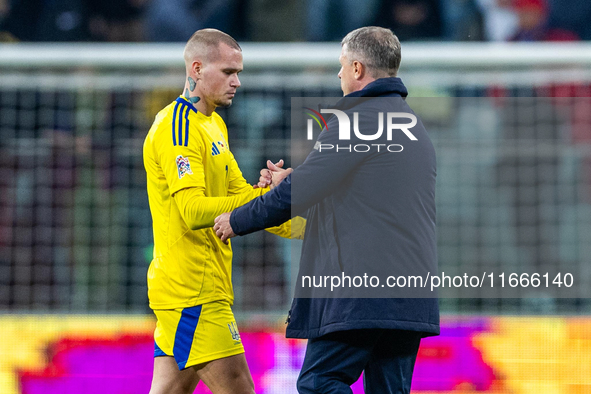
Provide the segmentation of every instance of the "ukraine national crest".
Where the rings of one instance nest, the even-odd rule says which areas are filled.
[[[191,170],[189,159],[180,155],[176,157],[176,161],[178,172],[179,179],[181,179],[185,174],[191,175],[193,174]]]
[[[231,333],[232,337],[232,339],[236,341],[240,341],[240,336],[235,322],[230,322],[232,323],[228,323],[228,327]]]

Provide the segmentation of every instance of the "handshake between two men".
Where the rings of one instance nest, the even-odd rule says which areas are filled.
[[[267,168],[261,169],[260,173],[259,182],[252,187],[257,188],[265,188],[269,187],[271,190],[275,187],[294,170],[291,168],[283,169],[284,161],[280,160],[276,163],[274,163],[269,160],[267,162]],[[230,223],[230,219],[232,212],[225,212],[214,219],[214,231],[221,241],[227,244],[228,243],[228,239],[236,236]]]

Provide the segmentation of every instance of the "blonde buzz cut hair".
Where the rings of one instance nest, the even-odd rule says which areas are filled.
[[[242,49],[235,39],[229,35],[219,30],[210,28],[196,31],[187,42],[185,46],[183,56],[186,63],[189,63],[199,56],[203,56],[206,58],[210,58],[216,53],[220,43],[222,43],[234,49],[241,51]]]

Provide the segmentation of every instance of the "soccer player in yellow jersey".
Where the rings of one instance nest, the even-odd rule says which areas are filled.
[[[150,394],[192,393],[200,379],[215,393],[254,393],[254,387],[231,308],[233,297],[231,278],[232,248],[218,239],[212,229],[215,217],[242,205],[269,190],[253,187],[246,182],[228,146],[226,124],[215,111],[216,107],[230,106],[240,82],[238,76],[243,67],[241,48],[232,37],[214,28],[196,31],[187,43],[184,52],[187,77],[183,94],[158,114],[146,138],[143,149],[149,200],[154,232],[154,257],[148,270],[148,297],[156,318],[154,371]],[[288,225],[271,231],[288,237]]]

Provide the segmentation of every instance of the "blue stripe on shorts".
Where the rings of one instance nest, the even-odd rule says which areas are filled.
[[[162,351],[159,347],[155,341],[154,344],[155,347],[154,352],[154,357],[168,356],[167,354]]]
[[[175,360],[181,370],[185,368],[187,362],[190,354],[195,331],[198,323],[202,308],[202,305],[192,307],[183,309],[182,315],[177,327],[173,352]]]

